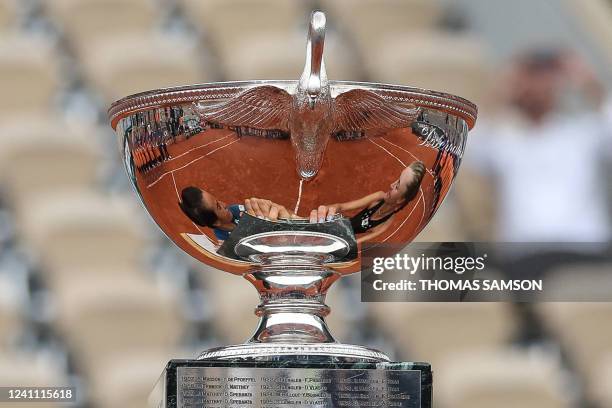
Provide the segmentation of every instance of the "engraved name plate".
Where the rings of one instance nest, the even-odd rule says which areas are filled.
[[[416,408],[421,407],[421,370],[302,368],[207,367],[177,367],[177,408],[240,408],[245,407],[274,408],[299,406],[314,407],[383,407]]]

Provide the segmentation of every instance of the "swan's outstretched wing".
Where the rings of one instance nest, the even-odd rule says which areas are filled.
[[[370,91],[359,89],[354,89],[338,95],[335,99],[333,116],[334,114],[335,132],[356,132],[368,130],[401,128],[410,126],[417,117],[420,112],[420,108],[414,106],[410,107],[404,107],[387,101],[379,95]]]
[[[236,97],[222,103],[207,106],[201,103],[196,103],[196,110],[205,120],[229,126],[241,126],[268,130],[275,129],[289,131],[289,117],[292,104],[292,96],[284,90],[273,86],[260,86],[245,91]]]

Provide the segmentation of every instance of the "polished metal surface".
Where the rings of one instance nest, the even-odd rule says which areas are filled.
[[[167,236],[183,250],[206,264],[244,277],[256,286],[262,300],[257,312],[262,321],[249,343],[239,349],[256,354],[260,344],[300,344],[314,353],[316,343],[353,350],[355,359],[364,358],[363,347],[337,345],[323,322],[329,310],[323,303],[328,287],[342,275],[359,271],[359,249],[363,242],[409,243],[425,226],[444,200],[458,171],[468,134],[476,119],[476,106],[464,99],[443,93],[394,85],[328,81],[323,58],[326,22],[324,13],[314,12],[311,17],[304,72],[298,81],[260,81],[216,83],[150,91],[125,98],[112,105],[108,114],[118,137],[129,176],[145,207]],[[318,226],[316,231],[304,227],[308,223]]]
[[[248,358],[255,361],[266,361],[270,360],[270,356],[275,356],[275,361],[294,361],[297,357],[314,361],[319,361],[313,357],[319,356],[326,356],[325,363],[331,359],[336,362],[350,363],[361,362],[385,362],[389,361],[389,357],[379,351],[358,345],[354,345],[337,343],[308,343],[280,342],[278,343],[249,343],[216,348],[204,351],[198,358],[198,360],[231,360],[237,358]]]
[[[411,408],[421,407],[421,371],[405,369],[401,370],[388,369],[336,368],[295,368],[229,367],[178,367],[176,384],[177,408],[195,407],[220,408],[237,408],[247,406],[274,408],[293,406],[314,406],[324,408],[364,406]]]
[[[257,234],[241,239],[236,246],[236,253],[244,259],[250,261],[259,262],[263,261],[261,255],[284,253],[283,254],[311,253],[328,255],[322,260],[325,262],[330,262],[337,258],[343,258],[349,251],[349,244],[341,238],[329,234],[305,231],[277,231],[265,233]]]
[[[404,87],[329,81],[332,95],[352,89],[364,89],[376,94],[389,103],[419,106],[420,114],[408,127],[338,133],[329,139],[320,169],[314,178],[304,181],[295,169],[295,152],[288,135],[282,131],[218,125],[209,123],[201,116],[199,107],[206,103],[217,105],[239,97],[250,89],[265,85],[293,92],[297,83],[285,81],[260,81],[251,83],[227,83],[200,85],[133,96],[116,103],[111,109],[112,121],[121,144],[127,171],[146,208],[163,231],[183,250],[203,262],[232,273],[241,274],[249,270],[253,263],[228,259],[217,254],[224,233],[233,230],[231,223],[211,227],[194,222],[181,208],[182,192],[190,187],[206,192],[206,207],[244,205],[247,199],[256,198],[275,204],[294,216],[306,219],[320,206],[344,205],[341,215],[352,220],[363,210],[384,200],[388,212],[395,213],[381,225],[356,234],[359,243],[366,242],[408,243],[423,229],[439,207],[459,169],[468,131],[475,119],[474,107],[456,97]],[[407,202],[392,202],[391,192],[406,191],[406,169],[416,161],[422,162],[426,169],[415,196]],[[359,271],[359,262],[348,262],[332,266],[341,274]],[[384,215],[380,208],[374,218]]]

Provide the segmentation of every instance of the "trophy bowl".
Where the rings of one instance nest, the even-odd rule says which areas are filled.
[[[364,243],[408,244],[427,225],[447,194],[460,166],[468,131],[474,126],[477,110],[474,104],[458,96],[405,86],[327,80],[324,63],[325,15],[315,11],[310,20],[304,72],[298,81],[266,80],[214,83],[156,90],[133,95],[113,103],[108,113],[117,135],[128,175],[145,208],[167,236],[186,253],[215,268],[246,277],[258,290],[262,300],[255,313],[262,319],[252,338],[245,344],[204,351],[200,360],[234,359],[268,361],[284,356],[289,360],[299,358],[381,362],[389,360],[383,353],[363,347],[338,344],[328,331],[323,318],[330,312],[324,301],[328,287],[342,275],[360,271],[360,253]]]

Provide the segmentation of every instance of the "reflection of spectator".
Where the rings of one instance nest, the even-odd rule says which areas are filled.
[[[327,206],[321,206],[317,209],[311,211],[310,222],[321,222],[332,219],[336,213],[346,212],[354,210],[361,209],[358,213],[350,218],[351,225],[355,234],[363,234],[358,239],[358,243],[376,237],[388,228],[394,215],[401,210],[416,197],[425,173],[425,167],[422,162],[416,161],[404,169],[397,180],[391,184],[390,189],[386,192],[381,191],[373,193],[360,199],[344,203],[334,204]]]
[[[605,142],[605,128],[599,110],[603,97],[603,89],[587,66],[574,55],[544,50],[527,53],[518,59],[506,79],[504,96],[508,105],[502,115],[487,124],[482,121],[476,129],[466,157],[468,164],[491,178],[498,194],[497,237],[502,241],[608,241],[611,235],[604,185],[606,176],[599,171],[603,153],[611,153],[610,145]],[[561,112],[561,102],[567,100],[568,90],[579,90],[584,102],[590,103],[592,109],[582,113]]]
[[[195,187],[187,187],[181,191],[181,202],[178,204],[185,214],[196,224],[200,226],[212,228],[217,239],[222,240],[226,240],[239,221],[244,211],[244,207],[236,204],[228,206],[224,203],[218,200],[212,195],[205,191]]]
[[[184,112],[182,108],[179,108],[178,117],[178,129],[179,135],[183,135],[185,133],[184,120]]]

